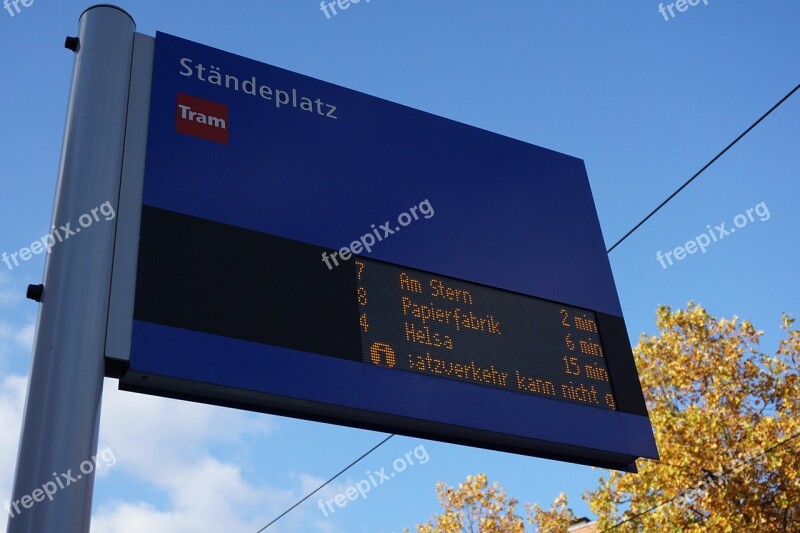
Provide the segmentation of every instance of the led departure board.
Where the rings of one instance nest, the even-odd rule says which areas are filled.
[[[612,410],[616,407],[595,315],[590,311],[375,261],[360,259],[355,261],[358,281],[357,292],[363,359],[365,363],[529,394],[561,399]]]
[[[136,279],[130,295],[112,297],[112,310],[107,370],[128,390],[527,455],[633,471],[636,458],[658,456],[584,163],[580,159],[159,32],[153,44],[145,161],[127,162],[126,168],[143,168],[142,177],[123,182],[123,196],[140,193],[141,201],[119,209],[116,253],[136,260],[113,279]],[[407,224],[423,198],[429,207],[424,218]],[[360,235],[375,245],[355,252]],[[339,263],[326,265],[338,253]]]

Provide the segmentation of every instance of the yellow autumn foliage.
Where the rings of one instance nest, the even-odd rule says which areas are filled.
[[[761,334],[749,321],[716,319],[691,301],[685,311],[662,307],[657,310],[658,335],[641,337],[634,353],[661,460],[638,460],[638,474],[610,471],[599,480],[599,487],[582,495],[598,518],[598,531],[633,532],[800,532],[800,415],[800,332],[793,328],[794,319],[784,314],[781,327],[786,335],[773,356],[759,351]],[[439,483],[436,490],[445,512],[417,528],[418,533],[525,532],[525,521],[537,532],[564,533],[575,517],[562,493],[548,510],[528,505],[526,520],[516,514],[517,502],[496,484],[489,486],[485,475],[470,476],[456,490]]]

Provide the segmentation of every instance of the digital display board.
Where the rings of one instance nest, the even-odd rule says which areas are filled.
[[[405,370],[523,393],[561,399],[612,410],[616,407],[594,312],[543,300],[366,259],[355,260],[358,283],[359,322],[364,363]]]
[[[141,212],[135,221],[139,237],[128,357],[108,356],[122,389],[597,466],[634,471],[636,458],[658,456],[583,161],[546,149],[159,32],[155,40]],[[345,260],[341,247],[380,227],[386,233],[370,248]],[[408,224],[410,208],[427,201],[430,215]],[[126,213],[118,213],[118,226],[126,227]],[[323,261],[340,253],[336,267]]]

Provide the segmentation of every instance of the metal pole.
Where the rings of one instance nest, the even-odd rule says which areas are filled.
[[[76,53],[52,222],[55,243],[46,259],[43,292],[37,326],[12,498],[8,510],[8,533],[89,532],[94,475],[82,473],[81,464],[97,454],[101,399],[104,371],[103,351],[109,298],[116,218],[109,220],[97,209],[107,201],[117,211],[135,22],[122,9],[100,4],[85,11],[80,18],[78,41],[68,39],[67,46],[75,49]]]

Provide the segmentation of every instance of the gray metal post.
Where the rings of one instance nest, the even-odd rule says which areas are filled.
[[[79,44],[76,53],[52,222],[62,239],[67,235],[60,227],[69,223],[75,234],[55,244],[46,259],[43,296],[38,319],[13,491],[8,524],[8,533],[89,532],[94,475],[81,474],[80,465],[97,454],[100,411],[104,369],[103,352],[109,296],[116,219],[108,220],[96,210],[107,200],[117,210],[135,23],[127,13],[113,6],[101,5],[87,9],[80,17]],[[60,488],[51,496],[43,495],[42,486],[49,482]],[[80,216],[89,214],[92,223],[82,227]],[[60,474],[71,474],[72,480]]]

